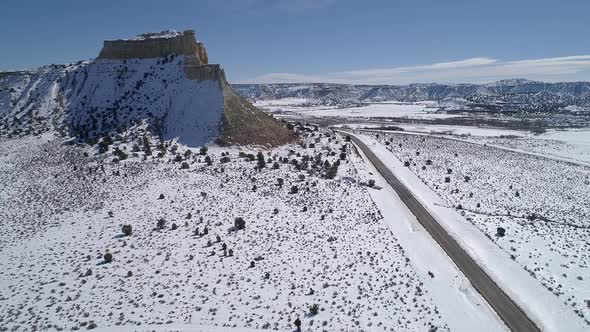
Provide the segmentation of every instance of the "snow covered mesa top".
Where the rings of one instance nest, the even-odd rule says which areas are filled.
[[[153,33],[144,33],[130,39],[110,40],[106,40],[98,57],[100,59],[128,59],[135,58],[139,59],[158,58],[167,56],[172,54],[189,56],[194,57],[195,65],[204,65],[208,64],[208,58],[206,50],[202,42],[196,42],[194,30],[186,30],[183,32],[177,32],[173,30],[164,30],[164,31]]]

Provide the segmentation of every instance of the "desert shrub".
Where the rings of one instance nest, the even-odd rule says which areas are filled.
[[[103,255],[104,262],[108,263],[112,262],[113,257],[111,253],[108,252]]]
[[[122,226],[122,233],[126,236],[130,236],[132,233],[132,226],[128,224]]]
[[[263,152],[258,152],[257,157],[257,165],[259,169],[265,168],[266,164],[266,162],[263,154],[261,153]]]
[[[159,229],[164,229],[166,224],[166,220],[162,218],[158,219],[156,226]]]
[[[444,181],[446,182],[444,183],[449,183],[450,181],[450,177],[445,177]]]
[[[338,170],[339,162],[335,162],[328,170],[326,173],[326,178],[329,179],[334,179],[336,176],[338,172]]]
[[[505,229],[502,227],[497,227],[497,231],[496,236],[499,237],[504,237],[505,235]]]
[[[245,229],[245,220],[241,217],[237,217],[236,219],[235,217],[234,224],[235,228],[237,228],[239,230]]]
[[[183,162],[181,165],[181,169],[189,169],[189,164],[187,162]]]
[[[290,190],[291,195],[292,194],[294,194],[298,193],[298,189],[299,190],[297,186],[292,186]]]
[[[374,187],[375,183],[375,180],[374,179],[370,179],[368,182],[368,186],[370,187]]]
[[[310,315],[317,315],[319,312],[319,306],[317,304],[313,304],[313,305],[309,307],[309,311]]]
[[[113,142],[112,138],[108,135],[107,135],[103,137],[103,139],[98,143],[99,149],[99,153],[104,153],[108,151],[109,146],[113,144]]]
[[[203,146],[199,149],[199,153],[202,155],[206,155],[208,150],[209,149],[205,146]]]

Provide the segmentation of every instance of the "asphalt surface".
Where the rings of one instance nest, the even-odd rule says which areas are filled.
[[[508,296],[460,246],[444,229],[429,212],[383,163],[363,142],[353,135],[347,132],[342,133],[350,136],[352,140],[364,153],[371,162],[397,193],[401,199],[422,225],[455,263],[479,293],[488,303],[509,328],[513,331],[541,331],[527,316],[520,307],[511,300]]]

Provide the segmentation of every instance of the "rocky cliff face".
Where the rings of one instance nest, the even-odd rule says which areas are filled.
[[[245,99],[236,95],[226,80],[224,70],[218,64],[209,64],[206,50],[202,43],[197,42],[193,31],[176,32],[166,31],[160,33],[146,34],[128,40],[106,41],[98,58],[91,62],[72,65],[47,66],[33,72],[1,75],[0,81],[0,128],[18,134],[37,133],[51,127],[73,134],[84,140],[91,140],[109,134],[119,133],[144,125],[165,139],[175,139],[190,146],[199,146],[212,141],[227,144],[273,146],[288,143],[296,138],[293,133],[272,117],[256,108]]]
[[[97,59],[114,59],[118,60],[127,59],[147,59],[164,57],[173,54],[191,56],[195,65],[204,65],[208,64],[208,57],[203,43],[196,41],[194,30],[187,30],[181,33],[173,31],[163,31],[159,33],[151,33],[140,35],[132,39],[120,40],[109,40],[105,41],[102,49]]]

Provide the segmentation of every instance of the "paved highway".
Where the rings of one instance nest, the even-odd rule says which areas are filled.
[[[509,328],[514,332],[541,331],[527,316],[520,307],[511,300],[507,295],[444,229],[428,211],[414,196],[367,146],[355,136],[347,132],[341,132],[346,135],[350,135],[351,139],[363,152],[385,179],[389,183],[416,218],[448,255],[468,279],[473,286],[490,305]]]

